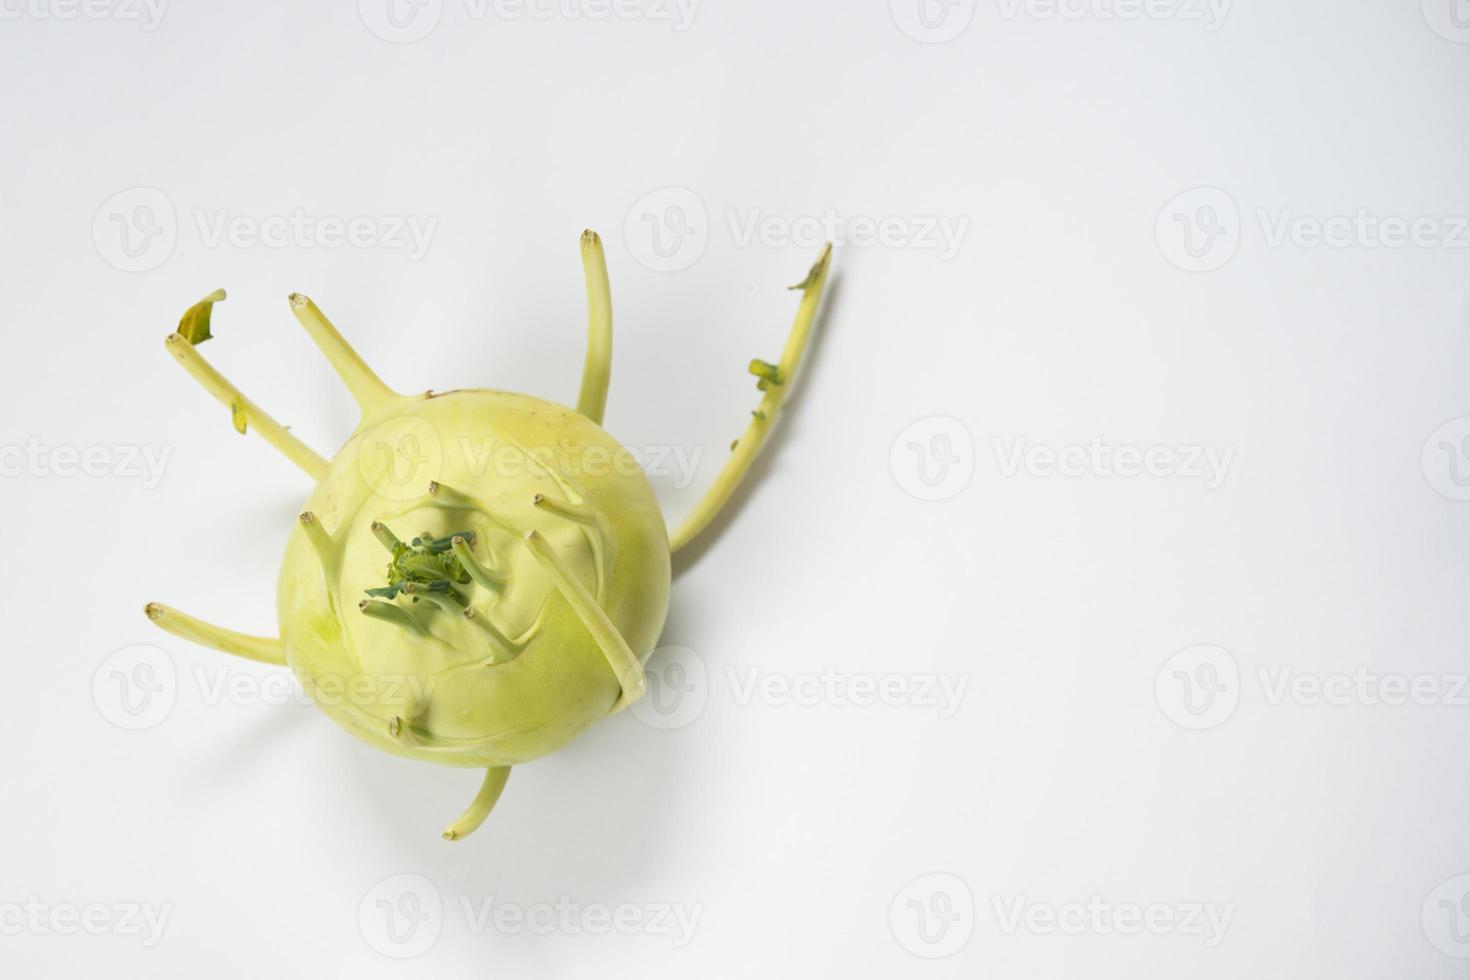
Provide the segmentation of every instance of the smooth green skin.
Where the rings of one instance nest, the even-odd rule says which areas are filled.
[[[364,422],[330,464],[305,508],[333,538],[325,561],[300,525],[288,543],[278,586],[278,614],[287,662],[322,709],[355,736],[384,751],[449,765],[493,768],[523,763],[557,750],[610,712],[621,691],[606,656],[525,545],[524,532],[539,530],[589,589],[642,662],[648,659],[664,625],[671,593],[670,548],[664,519],[641,467],[603,428],[571,409],[528,396],[487,390],[463,390],[404,399]],[[507,636],[531,635],[523,650],[506,662],[491,664],[496,649],[477,625],[445,612],[425,616],[432,638],[365,615],[357,608],[366,588],[382,586],[389,556],[370,530],[380,520],[406,541],[426,530],[436,536],[473,529],[482,562],[493,552],[509,583],[500,597],[471,585],[471,603]],[[428,493],[432,480],[476,500],[467,509]],[[585,522],[535,503],[537,493],[557,504],[575,505]],[[395,730],[394,718],[412,720]]]

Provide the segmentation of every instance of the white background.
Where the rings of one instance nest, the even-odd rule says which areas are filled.
[[[601,20],[584,8],[393,0],[298,3],[175,0],[160,12],[111,0],[0,0],[0,413],[6,615],[0,874],[0,973],[26,976],[844,977],[1463,977],[1470,968],[1470,783],[1465,774],[1470,427],[1470,9],[1463,0],[1185,2],[999,0],[811,2],[705,0],[692,11],[632,0]],[[745,362],[778,354],[814,244],[808,217],[856,220],[836,254],[834,290],[790,414],[730,520],[679,561],[666,644],[650,664],[665,712],[619,715],[556,756],[519,768],[485,828],[453,846],[437,834],[474,794],[479,774],[390,758],[360,745],[279,684],[283,672],[231,660],[155,631],[140,610],[155,598],[244,631],[272,631],[275,565],[309,484],[170,364],[160,342],[189,303],[224,285],[210,360],[312,445],[329,453],[352,428],[351,403],[287,311],[288,291],[310,293],[391,384],[406,390],[488,385],[573,401],[586,333],[577,234],[593,226],[607,239],[618,325],[607,428],[628,445],[700,454],[693,481],[655,475],[671,518],[698,499],[758,398]],[[268,244],[250,236],[299,211],[310,223],[366,217],[367,241],[341,246],[302,230]],[[1069,449],[1165,449],[1137,476]],[[422,251],[392,233],[396,217],[433,226]],[[924,229],[938,218],[964,231],[949,253]],[[860,704],[861,685],[886,683],[901,704]],[[127,904],[167,916],[160,935],[125,915]],[[1211,480],[1189,458],[1207,450],[1229,464]],[[942,680],[963,692],[950,712],[926,688]],[[862,239],[863,223],[895,218],[884,244]],[[625,924],[588,935],[599,913]]]

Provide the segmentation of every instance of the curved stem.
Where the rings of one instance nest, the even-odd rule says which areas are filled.
[[[201,386],[232,412],[236,419],[244,423],[243,431],[253,426],[266,441],[288,458],[314,479],[319,480],[327,470],[328,462],[308,447],[246,397],[206,361],[184,335],[173,333],[165,341],[167,350]]]
[[[612,344],[612,311],[609,279],[602,242],[595,232],[589,230],[582,233],[581,250],[588,301],[588,343],[577,407],[577,411],[601,426],[603,421],[610,379]]]
[[[160,603],[149,603],[145,608],[145,613],[149,619],[165,631],[188,641],[197,643],[219,651],[262,663],[286,666],[284,646],[279,639],[253,636],[229,630],[207,623]]]
[[[410,611],[394,603],[377,600],[361,600],[359,604],[359,610],[369,617],[407,629],[419,636],[427,636],[427,630]]]
[[[399,396],[381,380],[328,320],[312,300],[300,293],[292,293],[288,298],[293,313],[348,388],[365,417]]]
[[[828,244],[805,280],[795,288],[803,291],[802,300],[778,365],[755,362],[751,370],[762,378],[762,389],[765,393],[745,432],[734,444],[732,454],[705,495],[671,535],[671,551],[678,551],[704,530],[729,500],[759,454],[773,428],[806,349],[828,276],[832,247]]]
[[[462,536],[454,536],[451,546],[452,551],[470,577],[483,588],[493,593],[500,593],[507,583],[504,577],[481,564],[469,549],[466,539]]]
[[[508,780],[511,766],[488,768],[480,790],[466,811],[441,834],[445,840],[452,841],[463,839],[480,827],[498,801]]]
[[[614,624],[592,595],[556,553],[547,539],[536,530],[526,532],[524,539],[533,555],[542,566],[600,648],[618,680],[623,693],[613,711],[642,697],[646,689],[646,679],[641,662]]]

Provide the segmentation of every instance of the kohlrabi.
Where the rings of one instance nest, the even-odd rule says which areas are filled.
[[[702,531],[730,498],[772,430],[812,330],[831,260],[829,246],[797,289],[804,295],[779,362],[751,362],[764,396],[706,497],[671,535],[638,460],[601,427],[609,382],[612,320],[606,265],[599,237],[587,231],[580,242],[589,299],[589,342],[576,410],[525,395],[482,389],[402,396],[381,382],[308,297],[292,294],[291,310],[343,380],[362,412],[356,431],[331,461],[320,457],[243,395],[201,357],[196,346],[209,338],[212,308],[225,294],[218,290],[190,309],[165,343],[171,355],[229,411],[238,432],[254,429],[317,482],[287,546],[277,592],[279,637],[255,637],[215,627],[158,603],[146,606],[149,619],[173,634],[241,657],[290,667],[313,700],[342,727],[379,749],[417,759],[489,770],[476,799],[443,836],[455,840],[477,829],[497,801],[512,766],[548,754],[645,693],[644,666],[664,626],[670,592],[670,556]]]

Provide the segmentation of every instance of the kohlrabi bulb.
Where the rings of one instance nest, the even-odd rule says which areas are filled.
[[[398,755],[488,771],[475,802],[443,835],[456,840],[477,828],[496,803],[512,766],[546,755],[644,694],[643,664],[657,644],[670,600],[670,556],[707,526],[750,467],[775,422],[813,326],[831,258],[828,247],[801,285],[801,306],[779,363],[751,362],[764,397],[709,493],[671,535],[637,458],[601,428],[611,366],[611,302],[601,241],[588,231],[581,244],[589,298],[589,346],[576,410],[525,395],[483,389],[401,396],[383,384],[308,298],[293,293],[290,308],[358,401],[362,421],[332,460],[323,460],[241,394],[201,357],[196,346],[209,338],[215,292],[187,311],[166,347],[195,378],[229,409],[237,431],[255,430],[318,481],[287,547],[278,585],[279,637],[265,639],[218,628],[155,602],[147,607],[148,618],[175,635],[254,660],[290,666],[308,694],[337,723],[369,744]]]

